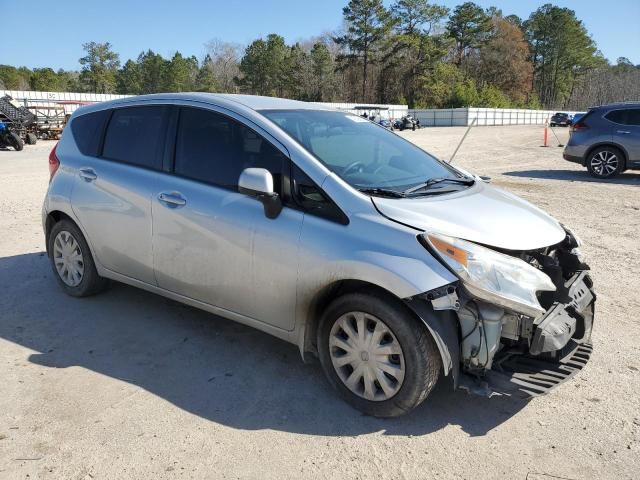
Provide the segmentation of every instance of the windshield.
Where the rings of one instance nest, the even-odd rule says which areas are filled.
[[[363,118],[343,112],[314,110],[271,110],[259,112],[279,126],[324,164],[348,183],[358,189],[384,189],[398,191],[403,191],[432,179],[459,179],[461,175],[408,141],[389,131]],[[458,184],[457,189],[465,187]]]

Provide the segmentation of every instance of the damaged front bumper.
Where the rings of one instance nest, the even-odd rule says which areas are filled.
[[[574,273],[555,294],[555,299],[543,315],[534,318],[508,311],[468,296],[459,284],[452,284],[411,299],[407,303],[425,323],[434,337],[442,358],[444,374],[450,379],[453,387],[484,396],[507,395],[524,398],[544,394],[572,377],[586,365],[592,352],[591,335],[594,320],[596,296],[588,270],[579,270]]]
[[[542,395],[568,380],[585,367],[592,353],[591,336],[594,319],[596,297],[588,271],[578,271],[565,284],[564,301],[555,303],[543,316],[534,320],[528,350],[521,348],[504,348],[497,352],[493,359],[492,368],[481,375],[463,375],[460,380],[459,387],[473,393],[489,396],[498,395],[517,396],[523,398]]]

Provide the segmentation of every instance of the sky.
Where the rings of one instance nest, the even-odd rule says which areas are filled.
[[[90,41],[110,42],[123,62],[150,48],[168,58],[176,51],[202,58],[205,52],[205,43],[214,38],[246,45],[256,38],[277,32],[290,42],[332,31],[341,25],[343,8],[348,0],[129,0],[92,1],[88,0],[28,1],[0,0],[0,10],[4,19],[2,36],[3,40],[0,50],[0,63],[17,66],[62,68],[70,70],[80,69],[78,59],[83,55],[82,44]],[[640,0],[475,0],[482,7],[496,6],[502,10],[504,15],[515,14],[524,19],[545,2],[574,9],[606,58],[613,62],[620,56],[628,57],[634,64],[640,64]],[[435,0],[452,9],[465,0]],[[384,0],[385,5],[390,5],[393,0]]]

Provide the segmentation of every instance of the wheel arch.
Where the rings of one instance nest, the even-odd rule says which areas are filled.
[[[365,293],[388,299],[404,307],[410,315],[426,326],[436,343],[441,357],[444,375],[449,377],[452,387],[456,385],[459,372],[459,329],[457,320],[451,311],[444,311],[434,312],[429,303],[416,297],[407,299],[400,298],[388,290],[375,284],[366,281],[354,279],[343,279],[334,282],[321,289],[314,297],[307,310],[306,320],[303,324],[299,342],[299,346],[303,359],[307,361],[318,353],[316,340],[323,313],[332,301],[341,296],[351,293]]]
[[[584,157],[584,164],[586,167],[590,156],[596,149],[603,147],[611,147],[616,149],[622,152],[624,165],[623,166],[623,170],[626,169],[629,156],[627,150],[621,145],[611,141],[606,142],[602,142],[592,145],[587,151]]]
[[[48,211],[45,221],[45,242],[47,255],[50,256],[49,247],[49,235],[52,228],[55,224],[63,220],[67,220],[73,223],[81,232],[89,246],[90,252],[97,268],[99,265],[91,241],[81,224],[69,214],[61,210],[57,210]]]

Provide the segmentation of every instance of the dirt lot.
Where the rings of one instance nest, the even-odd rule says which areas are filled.
[[[479,174],[492,176],[494,184],[527,198],[575,229],[585,242],[599,296],[592,361],[582,373],[547,396],[524,403],[504,398],[484,399],[438,389],[416,412],[402,418],[386,421],[363,416],[340,401],[325,383],[318,365],[303,365],[296,348],[256,331],[120,284],[101,296],[79,300],[65,296],[54,282],[45,253],[40,221],[41,202],[47,186],[47,156],[52,144],[44,141],[21,152],[0,151],[0,459],[0,478],[116,479],[213,478],[393,478],[628,479],[640,477],[640,258],[640,173],[627,173],[609,183],[594,182],[582,168],[561,160],[561,148],[541,148],[542,130],[534,126],[474,128],[455,162]],[[406,133],[408,138],[447,159],[464,131],[459,128],[438,128]]]

